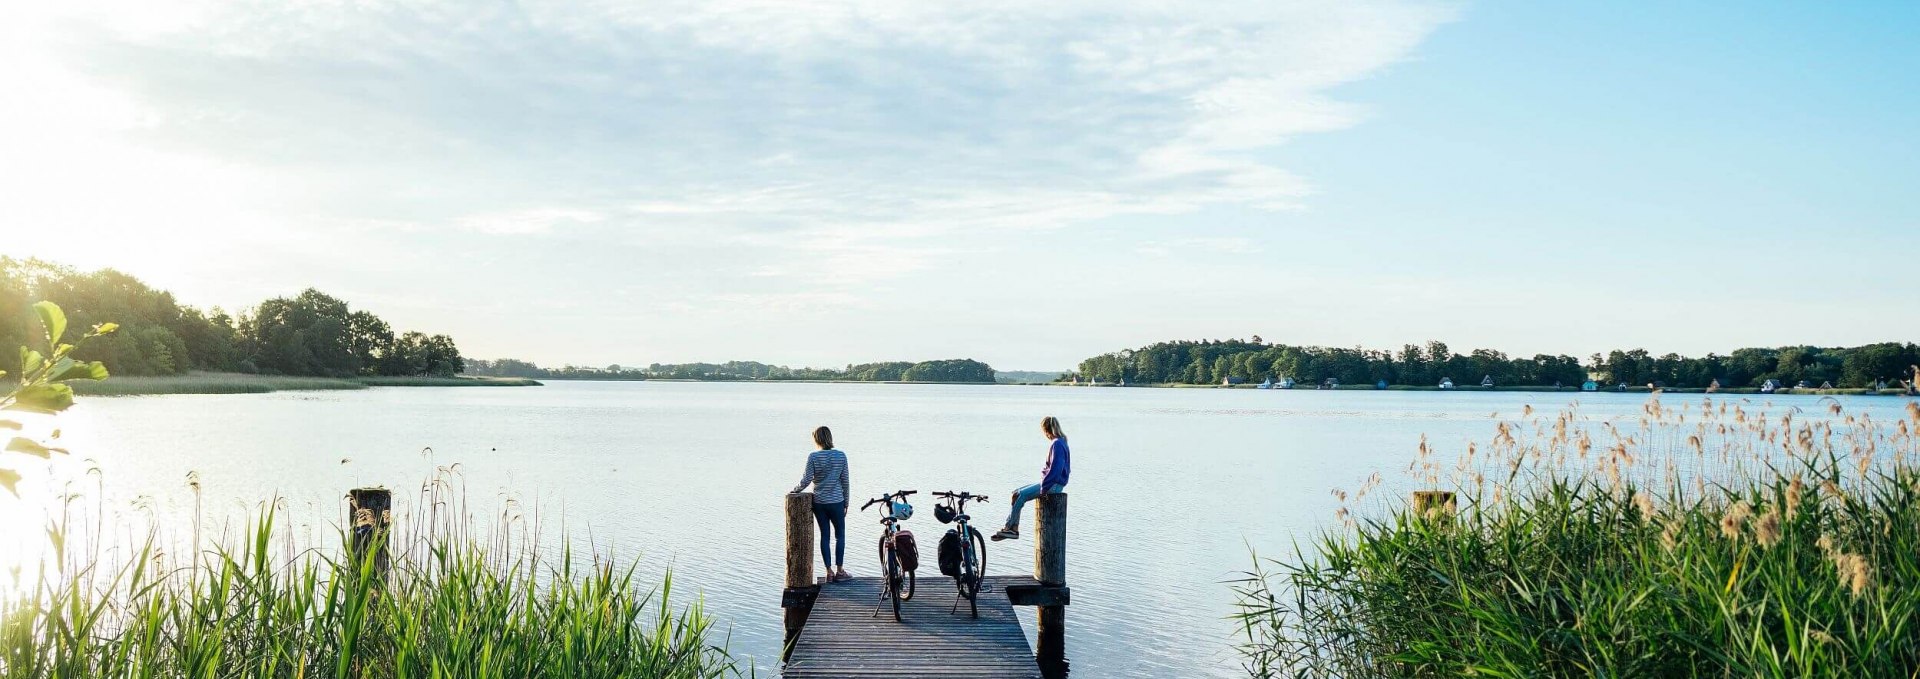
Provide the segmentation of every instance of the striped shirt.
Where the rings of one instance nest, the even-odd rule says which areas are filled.
[[[849,478],[847,461],[844,453],[835,449],[816,450],[810,454],[800,484],[793,489],[795,493],[801,492],[811,483],[815,488],[815,496],[813,500],[815,504],[832,504],[848,501]]]

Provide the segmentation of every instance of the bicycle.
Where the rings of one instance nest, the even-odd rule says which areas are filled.
[[[935,516],[943,523],[956,523],[956,527],[948,532],[958,536],[959,546],[958,563],[953,564],[953,572],[947,574],[954,577],[958,594],[950,611],[951,614],[962,598],[969,602],[972,617],[978,618],[978,595],[982,591],[985,569],[985,540],[979,531],[970,525],[970,516],[965,513],[965,504],[970,501],[987,502],[989,497],[965,492],[942,491],[932,493],[944,501],[935,508]],[[943,550],[942,571],[948,569]]]
[[[917,566],[917,550],[911,546],[911,533],[906,534],[909,546],[915,553],[908,558],[914,563],[904,564],[900,554],[897,550],[897,536],[902,533],[898,523],[911,517],[911,506],[906,504],[906,497],[918,492],[914,490],[900,490],[868,501],[861,507],[862,511],[876,504],[882,504],[882,515],[881,522],[884,526],[878,549],[884,579],[881,594],[882,603],[891,599],[894,616],[897,622],[902,622],[901,603],[912,598],[915,585],[914,569],[906,566]],[[882,604],[876,604],[874,615],[878,615]],[[900,507],[906,508],[903,516],[897,513]]]

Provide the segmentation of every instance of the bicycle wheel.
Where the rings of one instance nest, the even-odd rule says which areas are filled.
[[[883,587],[887,597],[891,599],[894,616],[897,622],[902,622],[900,588],[901,571],[898,562],[883,536],[879,544],[879,554],[883,572]]]
[[[915,571],[904,571],[904,596],[901,597],[902,600],[911,600],[914,594],[916,578]]]
[[[978,618],[978,595],[981,589],[985,575],[986,552],[984,538],[977,530],[968,526],[969,540],[972,548],[969,561],[964,567],[971,571],[966,584],[967,596],[973,618]]]

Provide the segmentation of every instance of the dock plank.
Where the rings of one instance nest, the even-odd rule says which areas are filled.
[[[832,677],[901,677],[1004,679],[1039,679],[1042,675],[1005,589],[1006,585],[1034,582],[1028,577],[989,577],[989,590],[980,594],[978,619],[970,617],[965,600],[958,607],[952,579],[935,575],[920,579],[915,597],[903,603],[901,623],[894,620],[890,603],[879,607],[881,579],[863,578],[823,585],[781,675],[788,679],[818,679]]]

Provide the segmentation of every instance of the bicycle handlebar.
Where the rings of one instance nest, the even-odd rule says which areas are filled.
[[[965,491],[958,492],[950,491],[937,491],[932,493],[934,496],[951,499],[974,500],[985,502],[989,499],[986,495],[978,495]]]
[[[904,500],[906,496],[920,492],[916,490],[901,490],[890,494],[883,495],[878,498],[871,499],[861,506],[862,511],[875,504],[889,501],[896,497]]]

